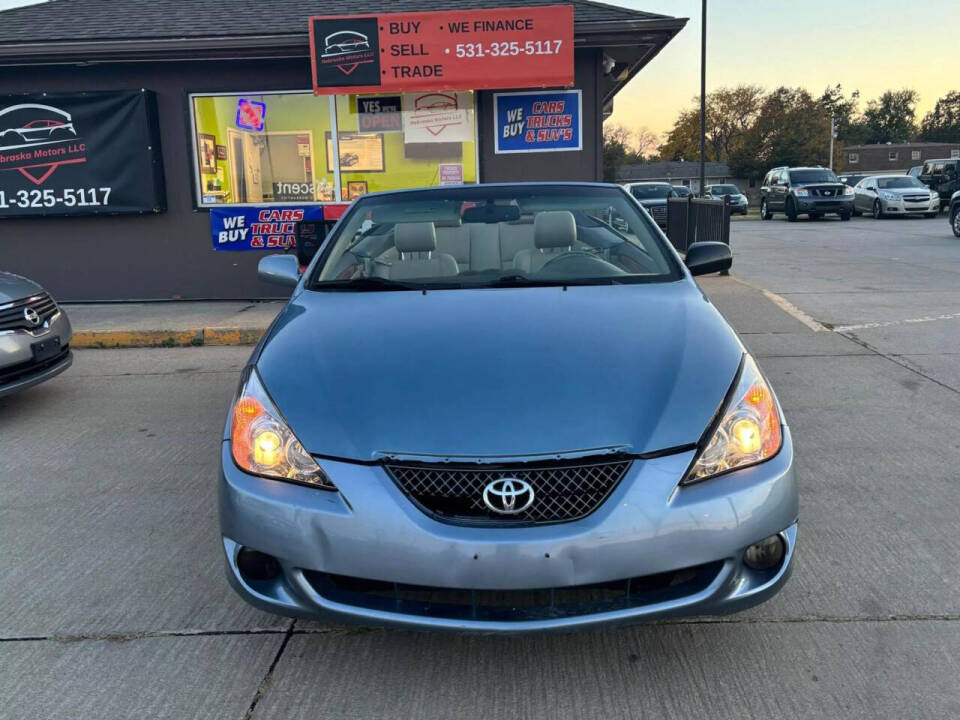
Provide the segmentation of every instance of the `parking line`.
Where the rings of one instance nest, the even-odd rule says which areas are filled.
[[[781,296],[766,289],[754,285],[738,277],[731,276],[735,281],[760,292],[772,302],[785,312],[815,332],[828,331],[830,330],[812,317],[790,302]]]
[[[904,324],[908,324],[925,323],[940,320],[947,320],[960,319],[960,312],[956,313],[944,314],[934,316],[928,316],[899,320],[848,325],[844,326],[838,326],[834,328],[834,332],[844,332],[858,330],[882,328]]]

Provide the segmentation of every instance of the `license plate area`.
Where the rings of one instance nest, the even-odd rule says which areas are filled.
[[[54,336],[35,343],[30,344],[33,357],[34,362],[42,362],[57,356],[61,350],[61,341],[59,336]]]

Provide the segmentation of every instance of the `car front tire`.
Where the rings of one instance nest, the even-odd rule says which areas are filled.
[[[875,200],[873,205],[872,214],[875,219],[882,219],[885,217],[885,213],[883,211],[882,206],[879,199]]]
[[[786,214],[788,222],[795,222],[797,219],[797,211],[795,202],[793,198],[788,198],[786,202],[785,209]]]
[[[951,226],[953,232],[956,237],[960,238],[960,206],[956,207],[958,208],[953,209],[953,213],[951,217]]]
[[[768,220],[772,219],[773,215],[769,210],[768,204],[765,198],[761,200],[760,209],[761,220]]]

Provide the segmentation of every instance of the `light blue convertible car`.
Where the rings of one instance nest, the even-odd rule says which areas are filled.
[[[798,505],[790,434],[771,388],[739,340],[691,277],[725,269],[732,263],[727,245],[695,243],[682,261],[640,205],[622,188],[608,184],[559,183],[463,186],[365,195],[353,204],[302,275],[294,255],[268,256],[260,264],[261,277],[294,287],[291,298],[250,358],[225,425],[221,450],[220,509],[222,540],[231,585],[251,604],[284,615],[363,624],[493,633],[566,630],[680,615],[729,613],[760,603],[780,590],[789,575],[796,546]]]

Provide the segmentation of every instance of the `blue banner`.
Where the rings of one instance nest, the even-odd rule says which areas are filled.
[[[495,153],[521,153],[581,150],[581,90],[563,91],[537,91],[494,94]]]
[[[210,213],[211,231],[214,250],[242,251],[247,250],[279,250],[295,246],[296,236],[296,224],[302,221],[319,221],[323,219],[323,207],[316,205],[308,206],[276,206],[211,208]]]

